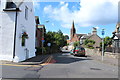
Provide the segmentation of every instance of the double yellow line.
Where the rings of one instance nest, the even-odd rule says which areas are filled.
[[[37,67],[49,64],[50,60],[51,61],[53,57],[52,55],[50,56],[49,56],[47,60],[46,59],[45,63],[40,64],[36,65],[28,65],[16,64],[0,64],[1,65],[12,66],[25,67]]]
[[[52,55],[50,56],[49,56],[45,63],[39,65],[45,65],[49,64],[53,57]]]

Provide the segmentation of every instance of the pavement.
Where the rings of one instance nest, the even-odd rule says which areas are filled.
[[[5,60],[0,61],[0,63],[5,64],[11,64],[24,65],[35,65],[44,63],[49,57],[51,55],[45,54],[47,55],[39,55],[28,59],[17,63],[18,62],[7,61],[3,61]]]
[[[94,59],[103,63],[107,63],[115,66],[118,66],[118,59],[116,58],[114,58],[106,56],[103,57],[103,62],[102,60],[102,56],[101,55],[93,54],[87,54],[87,56],[92,58],[93,59]]]

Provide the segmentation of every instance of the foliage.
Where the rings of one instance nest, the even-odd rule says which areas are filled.
[[[107,35],[104,39],[104,48],[106,48],[108,46],[112,45],[112,39],[108,36]],[[100,44],[101,48],[102,46],[102,41]]]
[[[66,37],[64,36],[61,30],[60,30],[56,32],[48,31],[45,35],[45,41],[44,46],[47,47],[47,43],[51,43],[51,49],[53,49],[52,52],[56,47],[56,51],[57,49],[59,52],[59,48],[64,46],[67,45]]]
[[[68,40],[69,38],[69,36],[67,35],[65,35],[65,39]]]
[[[94,46],[95,42],[96,41],[87,39],[84,41],[84,44],[87,48],[94,49],[93,44]]]
[[[74,44],[74,47],[79,46],[80,46],[80,41],[76,41],[78,42],[74,42],[73,46]]]

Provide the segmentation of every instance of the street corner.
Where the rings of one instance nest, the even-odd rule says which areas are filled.
[[[33,61],[29,62],[21,62],[17,63],[10,61],[0,61],[0,65],[5,66],[9,66],[22,67],[39,67],[45,65],[51,64],[56,62],[53,58],[53,56],[51,55],[45,58],[39,62],[31,62]]]

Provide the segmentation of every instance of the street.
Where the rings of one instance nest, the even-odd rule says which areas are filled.
[[[105,63],[103,63],[94,59],[90,56],[84,57],[79,57],[71,55],[68,53],[59,53],[57,54],[51,54],[45,62],[40,64],[27,65],[13,64],[2,65],[2,78],[118,78],[118,66],[112,65]]]

